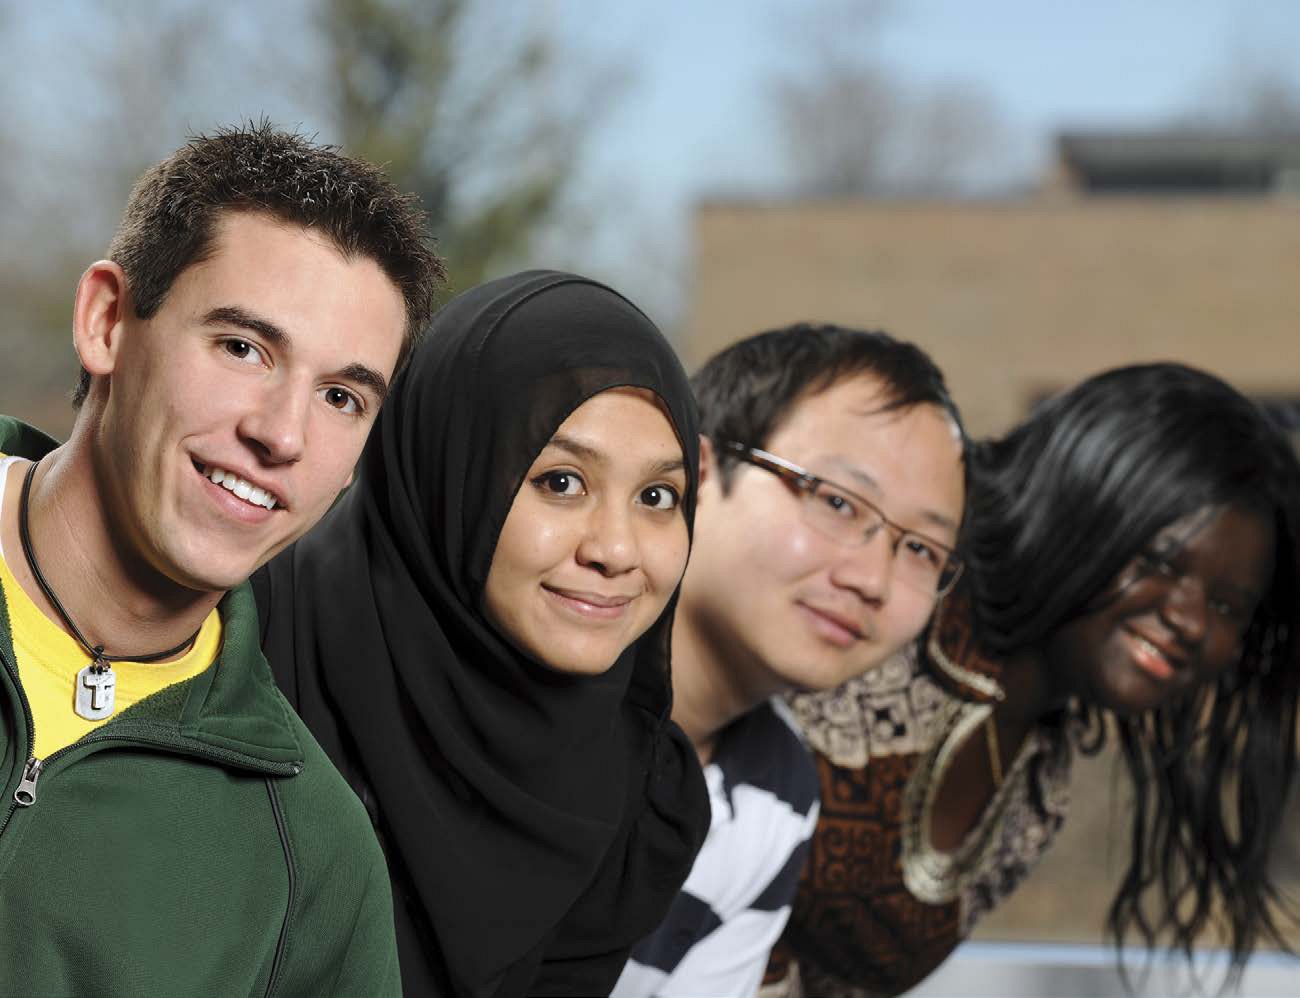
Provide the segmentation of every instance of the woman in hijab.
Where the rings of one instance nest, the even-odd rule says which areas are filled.
[[[709,822],[705,788],[690,744],[670,720],[669,640],[677,585],[685,565],[696,497],[697,428],[688,382],[670,347],[652,323],[622,296],[584,277],[530,271],[483,285],[456,298],[440,312],[376,422],[356,483],[312,534],[275,560],[255,581],[263,617],[264,647],[281,687],[370,810],[391,866],[404,991],[409,995],[599,994],[612,987],[631,945],[658,925],[689,869]]]

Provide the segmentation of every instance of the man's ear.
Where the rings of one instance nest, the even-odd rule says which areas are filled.
[[[130,307],[126,275],[120,266],[112,261],[102,260],[88,266],[78,283],[73,312],[73,332],[74,346],[83,367],[93,376],[112,374],[121,345],[124,321]]]
[[[706,435],[700,433],[699,442],[699,494],[702,499],[706,484],[712,485],[716,480],[718,475],[717,458],[710,438]]]

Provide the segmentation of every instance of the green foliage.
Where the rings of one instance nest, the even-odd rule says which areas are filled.
[[[4,335],[12,363],[0,365],[0,412],[62,412],[77,369],[68,334],[73,293],[81,268],[104,253],[133,177],[196,132],[262,116],[385,166],[399,188],[417,193],[429,214],[430,231],[447,262],[453,292],[507,268],[527,264],[539,234],[553,232],[572,209],[571,189],[587,139],[620,90],[609,73],[585,65],[575,52],[561,47],[540,18],[545,9],[496,0],[233,0],[218,5],[201,0],[95,0],[75,19],[53,7],[30,9],[19,26],[0,6],[0,25],[24,29],[0,32],[0,95],[6,98],[7,117],[0,124],[0,191],[9,209],[0,221],[0,263],[11,312]]]

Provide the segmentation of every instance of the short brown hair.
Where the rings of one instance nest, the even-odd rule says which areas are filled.
[[[211,253],[216,223],[223,211],[254,211],[327,234],[343,255],[372,258],[404,296],[408,324],[397,366],[401,368],[432,313],[435,295],[446,275],[441,261],[433,250],[426,229],[426,216],[413,195],[399,193],[382,171],[363,161],[339,154],[336,147],[317,144],[298,134],[279,130],[265,120],[194,137],[182,148],[144,173],[135,184],[107,255],[125,271],[136,316],[146,320],[157,312],[178,275]],[[79,407],[89,391],[91,376],[83,369],[72,402]]]

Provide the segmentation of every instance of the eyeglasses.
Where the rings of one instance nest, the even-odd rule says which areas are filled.
[[[901,581],[939,597],[949,592],[961,574],[964,564],[951,548],[927,536],[894,523],[870,500],[768,452],[733,441],[724,444],[725,449],[741,460],[776,475],[799,493],[805,523],[837,542],[852,546],[863,545],[884,528],[891,532],[895,570]]]

